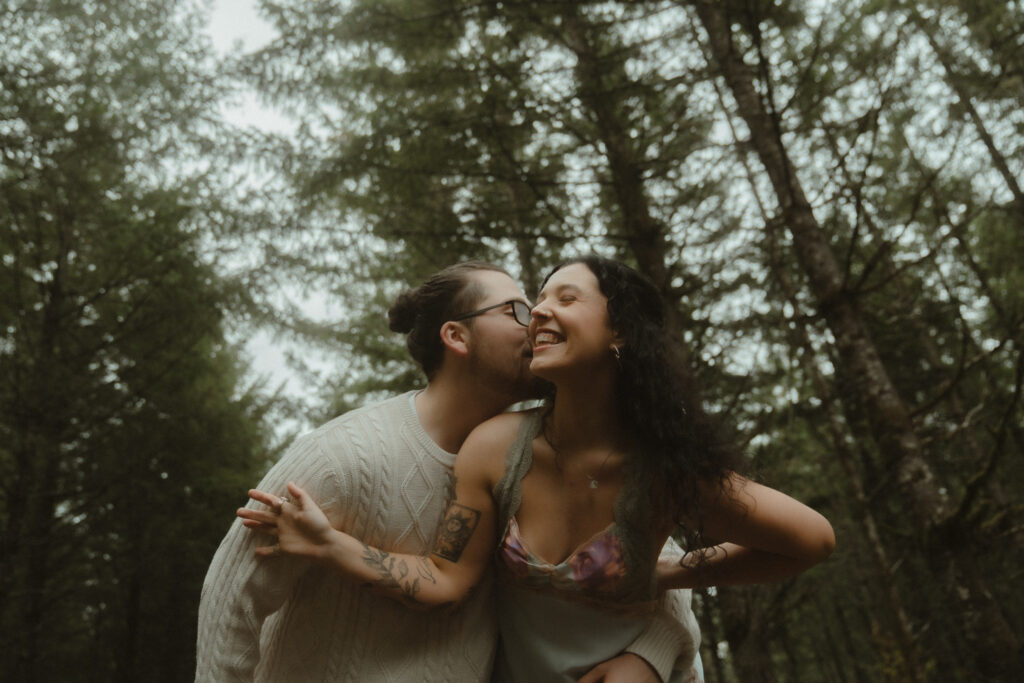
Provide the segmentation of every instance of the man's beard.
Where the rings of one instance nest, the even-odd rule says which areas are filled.
[[[509,404],[529,400],[542,398],[553,393],[553,387],[549,382],[533,375],[521,356],[515,364],[507,360],[501,361],[486,352],[474,352],[471,361],[471,370],[481,384],[494,391],[506,395]]]

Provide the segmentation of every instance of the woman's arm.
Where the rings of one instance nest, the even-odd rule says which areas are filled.
[[[778,491],[733,474],[720,486],[706,485],[701,489],[700,520],[703,524],[702,534],[722,542],[718,545],[687,553],[680,562],[658,564],[659,589],[683,588],[772,582],[794,576],[825,560],[833,551],[835,544],[834,532],[828,521],[813,509]]]
[[[255,549],[258,556],[267,557],[285,554],[306,557],[332,568],[351,580],[364,584],[376,592],[414,607],[426,608],[450,604],[462,600],[479,580],[488,564],[495,544],[496,511],[491,494],[494,459],[479,450],[487,445],[485,438],[468,439],[455,462],[455,497],[444,514],[431,556],[392,553],[366,545],[352,536],[333,528],[320,508],[300,487],[289,482],[288,489],[292,499],[282,505],[278,496],[255,490],[249,492],[250,497],[280,512],[271,512],[241,508],[236,513],[247,527],[276,535],[279,543]]]

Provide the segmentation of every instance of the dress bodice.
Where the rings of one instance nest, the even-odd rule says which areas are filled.
[[[613,524],[584,542],[559,564],[552,564],[533,554],[520,535],[517,521],[514,516],[509,522],[506,533],[498,549],[498,559],[503,571],[510,574],[523,584],[541,589],[549,588],[557,591],[576,592],[598,599],[603,595],[614,595],[616,589],[626,574],[621,545]]]
[[[577,680],[597,664],[621,653],[645,631],[656,607],[654,565],[656,555],[651,520],[649,481],[627,457],[624,483],[614,503],[613,523],[583,542],[562,561],[554,565],[533,553],[521,536],[516,516],[522,498],[522,480],[532,464],[532,442],[542,427],[542,411],[525,413],[516,440],[506,453],[505,473],[493,491],[498,507],[501,538],[496,557],[498,584],[497,596],[501,643],[494,673],[494,683],[569,683]]]
[[[516,440],[506,453],[505,474],[494,490],[498,504],[501,539],[497,552],[497,563],[501,581],[537,591],[559,594],[564,599],[604,603],[615,611],[627,605],[638,607],[642,604],[649,605],[655,594],[654,560],[656,556],[650,522],[651,512],[646,503],[646,480],[627,457],[625,482],[616,499],[613,523],[582,543],[563,561],[555,565],[531,552],[521,535],[516,517],[521,501],[523,479],[532,464],[532,442],[542,426],[543,414],[539,409],[525,414]]]

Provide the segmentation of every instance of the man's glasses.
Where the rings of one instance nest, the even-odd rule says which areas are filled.
[[[531,315],[531,307],[523,301],[519,300],[509,300],[454,317],[451,321],[459,321],[480,315],[488,311],[505,306],[511,306],[514,320],[519,324],[525,326],[529,326]]]

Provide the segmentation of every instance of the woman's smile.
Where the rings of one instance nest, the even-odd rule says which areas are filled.
[[[548,329],[542,329],[537,331],[534,337],[533,345],[536,352],[539,349],[560,343],[565,340],[560,334]]]

